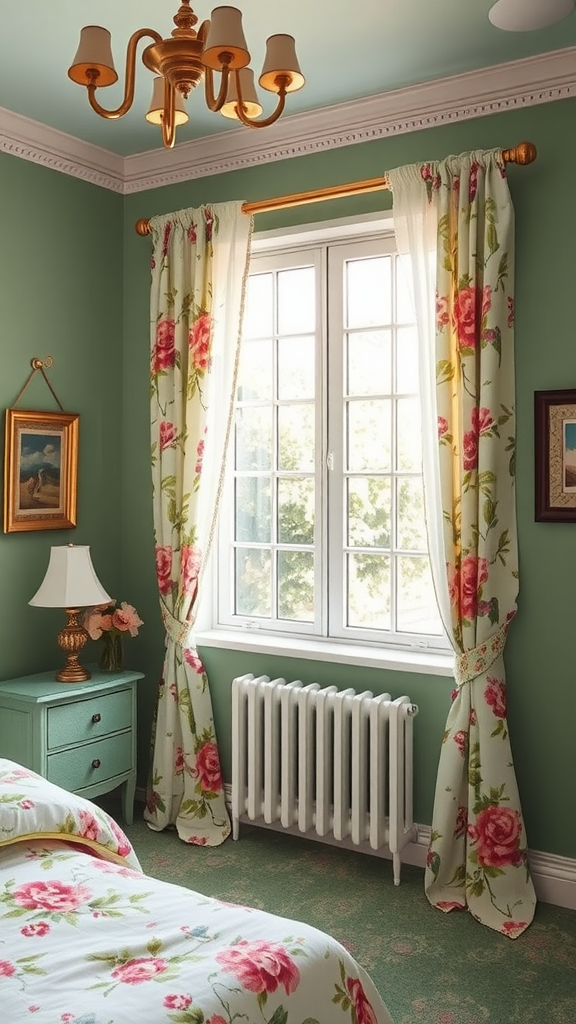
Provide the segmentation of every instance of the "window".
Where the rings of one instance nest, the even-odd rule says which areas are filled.
[[[415,646],[446,647],[431,578],[424,518],[418,390],[417,341],[413,310],[392,232],[298,243],[252,255],[243,329],[234,436],[220,526],[218,589],[218,624],[253,628],[278,634],[410,647]]]

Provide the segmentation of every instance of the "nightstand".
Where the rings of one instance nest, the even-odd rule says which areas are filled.
[[[55,680],[55,671],[0,682],[0,755],[28,767],[59,786],[90,799],[122,786],[122,811],[127,824],[132,824],[136,774],[136,686],[143,673],[133,671],[104,673],[90,667],[93,677],[82,683],[60,683]]]

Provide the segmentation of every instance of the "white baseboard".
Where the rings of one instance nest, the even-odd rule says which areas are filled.
[[[538,900],[576,911],[576,859],[563,857],[554,854],[530,850],[528,855],[532,879]],[[280,832],[285,832],[329,845],[390,859],[392,855],[386,846],[378,851],[372,850],[367,842],[357,846],[349,839],[338,841],[328,836],[321,837],[312,831],[304,834],[295,826],[285,829],[277,823],[266,824],[262,818],[255,823],[245,816],[241,816],[241,822],[265,827]],[[402,850],[401,858],[403,863],[418,867],[425,868],[431,829],[426,825],[418,825],[418,841],[408,843]],[[231,805],[231,786],[225,785],[225,797],[229,810]]]

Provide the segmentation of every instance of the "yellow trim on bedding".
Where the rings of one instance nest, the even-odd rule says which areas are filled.
[[[77,836],[59,832],[37,832],[6,839],[0,839],[0,847],[12,845],[33,840],[57,839],[65,843],[73,843],[77,845],[87,846],[99,853],[104,854],[104,858],[112,862],[121,864],[126,866],[132,870],[137,870],[121,855],[92,839]]]

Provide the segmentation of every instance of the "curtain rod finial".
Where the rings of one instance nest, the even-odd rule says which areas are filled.
[[[537,150],[535,145],[531,142],[523,141],[515,147],[511,149],[503,151],[503,157],[506,162],[512,162],[524,166],[533,163],[537,157]]]
[[[136,222],[135,229],[138,235],[143,237],[149,235],[151,232],[150,220],[146,218],[141,218]]]

